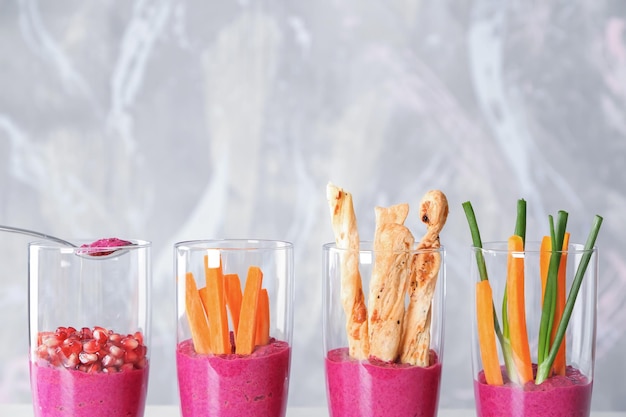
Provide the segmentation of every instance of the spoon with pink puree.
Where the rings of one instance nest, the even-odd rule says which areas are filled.
[[[89,244],[84,244],[79,247],[84,249],[76,252],[78,256],[89,258],[103,259],[112,255],[118,256],[122,254],[126,251],[125,247],[135,245],[132,242],[116,238],[107,238],[97,240]],[[73,248],[78,248],[78,246],[66,240],[39,232],[10,226],[0,225],[0,231],[29,235],[58,243]],[[120,248],[118,249],[110,249],[112,248]]]

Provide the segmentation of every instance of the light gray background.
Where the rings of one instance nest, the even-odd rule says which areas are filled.
[[[149,402],[175,404],[173,242],[186,239],[228,237],[278,238],[293,241],[296,248],[297,302],[290,401],[293,406],[325,404],[321,332],[321,244],[332,239],[324,188],[329,179],[353,192],[362,238],[372,238],[375,206],[408,201],[414,209],[409,223],[417,236],[424,232],[414,212],[424,191],[437,187],[447,193],[452,210],[441,239],[448,249],[448,301],[444,377],[440,403],[445,407],[469,407],[473,405],[469,364],[468,230],[460,203],[471,199],[477,212],[485,241],[502,239],[512,232],[517,198],[529,200],[529,237],[545,234],[548,214],[568,209],[573,241],[584,241],[595,213],[606,217],[598,243],[601,253],[596,380],[593,401],[594,409],[626,410],[624,387],[626,339],[626,203],[624,169],[626,153],[626,3],[622,0],[531,1],[401,0],[187,1],[165,0],[109,1],[0,1],[0,224],[29,227],[68,238],[115,236],[153,240],[154,279],[152,357]],[[28,402],[26,237],[2,233],[0,237],[0,316],[4,331],[0,347],[0,402]]]

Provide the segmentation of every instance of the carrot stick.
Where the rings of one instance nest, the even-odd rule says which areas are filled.
[[[557,279],[557,295],[554,322],[551,337],[551,343],[554,343],[557,329],[563,315],[566,301],[566,276],[567,254],[562,252]],[[556,357],[554,363],[554,370],[556,374],[564,376],[566,369],[566,346],[565,335],[564,335]],[[562,250],[567,252],[569,241],[569,233],[565,231]]]
[[[484,280],[476,283],[476,308],[479,345],[484,372],[487,384],[492,385],[502,385],[503,381],[502,374],[498,358],[494,328],[494,323],[492,291],[490,284],[488,280]]]
[[[224,281],[221,262],[220,258],[218,267],[210,267],[209,262],[209,255],[205,255],[204,259],[204,263],[206,283],[206,295],[204,305],[209,323],[209,332],[211,343],[211,350],[213,354],[223,354],[230,353],[231,349],[229,336],[228,321],[224,296]]]
[[[209,333],[209,328],[206,316],[193,274],[189,271],[186,275],[185,292],[185,301],[186,313],[191,333],[193,343],[195,351],[200,354],[207,354],[211,352]]]
[[[255,345],[256,319],[256,315],[259,296],[262,284],[262,280],[263,274],[259,267],[251,266],[248,271],[247,277],[243,294],[241,312],[236,341],[236,353],[246,355],[253,352]]]
[[[541,290],[541,305],[543,305],[544,299],[545,290],[547,281],[551,252],[552,248],[550,236],[544,236],[542,239],[540,249],[540,277],[542,285]]]
[[[226,302],[231,317],[234,333],[236,338],[238,328],[242,301],[242,292],[240,279],[237,274],[225,274],[224,279]]]
[[[257,311],[256,324],[255,345],[267,345],[269,342],[269,316],[270,314],[268,290],[264,288],[260,290]]]
[[[508,239],[508,275],[507,279],[509,327],[510,341],[513,354],[513,358],[519,375],[520,383],[523,384],[533,379],[533,373],[530,355],[526,323],[525,308],[524,285],[524,257],[513,256],[513,252],[523,252],[523,241],[520,236],[514,235]]]

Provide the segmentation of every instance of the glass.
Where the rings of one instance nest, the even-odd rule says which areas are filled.
[[[331,417],[351,417],[424,416],[432,417],[437,415],[443,356],[444,312],[446,273],[445,275],[445,251],[443,247],[435,249],[409,251],[401,253],[374,252],[371,242],[361,242],[359,251],[337,249],[334,243],[323,245],[323,328],[328,409]],[[357,359],[351,355],[347,335],[346,316],[342,302],[342,268],[352,265],[357,266],[362,280],[364,299],[368,301],[372,273],[377,262],[390,256],[406,257],[395,272],[409,274],[415,271],[410,264],[416,265],[418,269],[424,265],[420,261],[431,262],[438,259],[440,263],[424,269],[432,271],[434,279],[430,284],[432,299],[421,303],[425,325],[419,340],[427,341],[421,355],[424,359],[423,366],[403,362],[399,353],[400,359],[384,362],[372,356],[374,345],[370,346],[365,358]],[[412,331],[402,330],[400,338],[416,334],[417,328]],[[404,294],[404,306],[408,305],[407,291],[401,290]],[[395,325],[403,326],[401,317]],[[420,292],[428,286],[420,284]],[[405,344],[400,340],[400,347]]]
[[[277,417],[285,416],[288,393],[293,321],[293,246],[289,242],[265,240],[204,240],[176,243],[175,248],[175,259],[177,283],[177,373],[182,417],[218,416],[223,417],[238,417],[246,415]]]
[[[143,416],[148,383],[149,361],[149,325],[151,272],[150,265],[151,243],[144,241],[131,241],[127,246],[115,247],[116,251],[106,256],[97,256],[91,254],[111,252],[111,247],[94,247],[86,248],[62,246],[56,244],[36,242],[29,245],[29,317],[31,386],[35,417],[71,416],[76,417],[94,417],[116,415],[135,417]]]
[[[598,258],[597,249],[586,252],[581,244],[569,244],[567,251],[561,251],[561,262],[566,265],[565,284],[561,297],[564,301],[568,295],[577,269],[583,256],[591,256],[571,316],[565,337],[565,357],[550,373],[548,379],[538,385],[535,382],[537,367],[542,306],[542,274],[540,264],[540,242],[526,242],[524,252],[509,252],[506,242],[489,242],[483,244],[483,249],[471,248],[471,258],[470,277],[473,283],[480,282],[477,256],[483,256],[492,293],[493,307],[501,334],[503,327],[502,315],[505,310],[510,317],[510,307],[503,309],[503,299],[507,286],[507,274],[510,259],[517,258],[523,265],[523,297],[520,302],[524,309],[530,357],[530,381],[523,383],[515,383],[507,372],[501,344],[492,329],[496,326],[489,326],[489,335],[497,342],[498,367],[502,377],[502,383],[487,383],[478,337],[476,303],[473,303],[472,359],[476,410],[478,416],[486,417],[490,416],[533,417],[549,416],[554,417],[589,416],[592,391],[595,353]],[[473,300],[476,300],[476,286],[473,284]],[[511,304],[510,290],[506,296]],[[516,365],[510,369],[519,369]]]

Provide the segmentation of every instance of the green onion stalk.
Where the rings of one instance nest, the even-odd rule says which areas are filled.
[[[568,295],[562,318],[557,328],[553,344],[549,349],[547,355],[542,362],[538,363],[537,373],[535,383],[540,384],[550,376],[552,367],[565,334],[575,303],[582,281],[591,258],[593,249],[603,220],[602,216],[596,215],[590,232],[584,247],[584,252],[575,274],[573,282]],[[552,269],[552,258],[548,269]],[[553,254],[557,253],[553,248]]]

